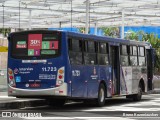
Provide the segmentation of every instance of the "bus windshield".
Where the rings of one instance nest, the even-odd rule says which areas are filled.
[[[25,59],[29,59],[33,58],[33,57],[38,59],[51,58],[55,57],[59,55],[60,55],[60,35],[56,33],[52,33],[48,34],[44,33],[43,34],[35,33],[17,33],[19,34],[14,34],[11,38],[11,56],[14,58]]]

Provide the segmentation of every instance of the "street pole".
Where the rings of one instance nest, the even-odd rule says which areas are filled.
[[[121,34],[121,38],[124,39],[124,8],[122,11],[122,21]]]
[[[86,20],[85,29],[85,33],[88,34],[89,21],[89,5],[90,1],[88,0],[86,0]]]
[[[29,10],[29,30],[30,30],[33,28],[31,27],[32,21],[31,22],[32,18],[31,12],[33,11]]]

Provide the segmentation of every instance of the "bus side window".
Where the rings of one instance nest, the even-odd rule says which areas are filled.
[[[145,48],[143,47],[138,47],[139,49],[138,56],[139,62],[139,66],[145,66],[146,64],[145,52]]]
[[[100,42],[99,45],[99,53],[102,53],[107,54],[108,52],[108,44],[103,42]]]
[[[85,49],[84,54],[84,63],[89,65],[90,64],[95,65],[93,64],[97,64],[97,55],[96,57],[97,53],[96,52],[97,46],[96,42],[92,41],[85,41],[85,47],[84,51]]]
[[[128,53],[128,49],[127,45],[121,45],[120,49],[121,47],[120,51],[121,50],[120,54],[121,52],[121,58],[120,56],[121,61],[121,65],[124,66],[128,66],[129,64],[128,55],[129,51]]]
[[[132,52],[133,50],[133,55],[137,55],[137,46],[133,46]]]
[[[72,39],[68,39],[68,48],[70,52],[72,49]]]
[[[129,54],[132,55],[133,55],[133,46],[130,46],[129,49]]]
[[[125,45],[121,45],[121,54],[124,55],[128,55],[127,48],[127,46]]]
[[[130,65],[133,66],[137,66],[138,65],[137,52],[137,46],[133,46],[131,47],[130,45]],[[132,55],[131,53],[132,50]]]
[[[82,41],[80,40],[72,39],[72,51],[78,52],[82,51]]]
[[[139,47],[139,55],[141,56],[145,56],[145,51],[144,47]]]
[[[99,65],[108,65],[109,64],[108,55],[108,44],[104,42],[100,42],[99,45],[99,50],[98,57],[98,61]]]
[[[70,63],[76,65],[81,65],[82,63],[82,41],[81,40],[73,39],[69,39],[68,42],[69,53]]]
[[[94,53],[95,53],[96,49],[95,45],[96,43],[92,41],[88,41],[87,44],[87,48],[88,48],[87,52]]]

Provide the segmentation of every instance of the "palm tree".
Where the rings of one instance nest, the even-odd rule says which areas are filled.
[[[125,39],[130,40],[134,40],[138,41],[138,33],[131,30],[129,30],[126,35],[125,38]]]
[[[100,28],[103,32],[105,36],[109,36],[115,38],[119,38],[120,37],[119,28],[117,27],[104,27]]]
[[[143,39],[142,37],[143,41],[147,41],[147,42],[151,43],[152,47],[155,49],[156,53],[155,60],[156,58],[155,69],[156,74],[160,74],[160,38],[159,40],[158,35],[156,35],[153,33],[145,33],[147,34],[143,34]]]

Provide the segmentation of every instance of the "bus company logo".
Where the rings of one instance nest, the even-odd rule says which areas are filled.
[[[27,74],[31,72],[32,70],[33,72],[33,68],[18,68],[20,69],[16,68],[14,70],[14,74],[19,74],[17,73],[23,74]]]
[[[33,68],[28,68],[30,67],[26,68],[19,68],[19,71],[33,71]]]
[[[18,74],[19,71],[16,67],[14,70],[14,74]]]

